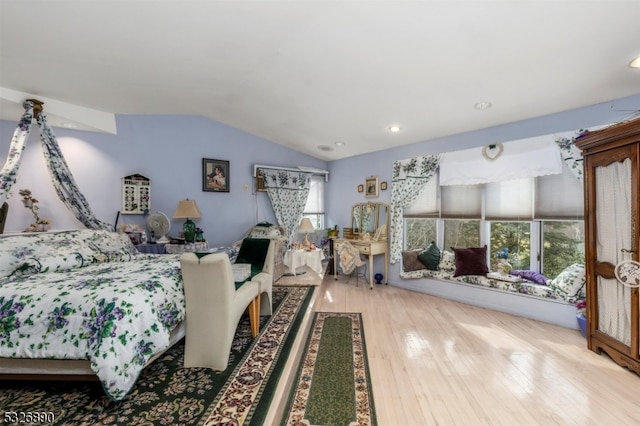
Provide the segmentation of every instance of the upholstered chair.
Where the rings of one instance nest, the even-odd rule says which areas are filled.
[[[205,367],[221,371],[227,369],[232,342],[237,326],[242,315],[249,306],[252,332],[255,338],[259,323],[259,282],[246,281],[237,288],[228,254],[222,253],[213,253],[200,257],[194,253],[185,253],[180,257],[186,306],[186,327],[184,367]]]
[[[236,263],[246,263],[251,264],[251,281],[259,283],[260,301],[260,315],[272,315],[272,287],[274,279],[274,260],[278,242],[272,239],[256,238],[245,238],[242,242],[238,255],[236,259]]]

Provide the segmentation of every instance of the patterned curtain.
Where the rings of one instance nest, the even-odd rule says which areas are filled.
[[[307,201],[312,173],[299,171],[293,171],[277,169],[259,168],[258,171],[262,176],[264,180],[264,184],[270,199],[278,224],[286,230],[289,242],[290,243],[294,242],[295,235]]]
[[[417,198],[426,185],[438,170],[440,159],[440,155],[432,155],[430,156],[421,156],[394,162],[392,181],[391,206],[391,263],[395,263],[399,261],[401,257],[403,238],[403,208],[412,204]]]
[[[574,142],[577,137],[585,131],[580,130],[573,136],[563,136],[554,140],[560,149],[561,155],[564,162],[570,169],[576,178],[581,182],[583,181],[583,159],[581,150],[576,147]]]
[[[41,141],[44,154],[47,163],[54,187],[60,199],[74,214],[77,219],[89,229],[114,230],[113,226],[97,219],[92,212],[85,197],[79,190],[65,160],[54,135],[47,123],[45,114],[41,112],[35,116],[41,131]],[[34,106],[32,101],[27,101],[23,104],[25,112],[14,134],[8,158],[1,175],[2,187],[0,194],[0,200],[4,200],[15,180],[20,162],[20,154],[24,150],[32,119]]]
[[[33,102],[24,102],[25,111],[16,128],[13,135],[8,155],[4,165],[0,173],[0,205],[5,202],[14,183],[15,183],[21,159],[21,155],[26,146],[26,141],[30,131],[33,114]]]

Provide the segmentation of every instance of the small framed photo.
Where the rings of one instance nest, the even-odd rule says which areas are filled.
[[[378,185],[378,177],[370,177],[365,179],[365,197],[377,197],[379,196]]]
[[[229,161],[203,158],[202,162],[203,184],[202,190],[209,192],[229,192],[229,168],[230,166]]]
[[[360,184],[357,186],[357,190],[359,193],[364,192],[364,185]]]
[[[388,182],[384,181],[380,183],[380,189],[383,190],[387,190],[387,183]]]

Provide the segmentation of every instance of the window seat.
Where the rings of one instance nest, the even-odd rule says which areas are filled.
[[[512,282],[488,278],[487,276],[481,275],[467,275],[454,277],[452,271],[444,271],[442,270],[434,271],[426,269],[407,272],[400,272],[401,279],[431,278],[461,282],[506,291],[524,294],[549,299],[563,300],[551,287],[539,284],[523,279],[519,282]],[[566,300],[571,303],[576,300]]]
[[[553,288],[523,279],[519,282],[511,282],[487,278],[482,275],[470,275],[453,277],[453,271],[441,270],[435,271],[423,269],[408,272],[400,271],[400,277],[406,282],[401,287],[428,294],[473,305],[487,308],[570,328],[577,329],[575,301],[578,297],[563,297],[557,294]]]

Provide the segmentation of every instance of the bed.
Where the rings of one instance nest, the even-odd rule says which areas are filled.
[[[121,400],[132,387],[144,367],[184,336],[185,303],[178,255],[152,255],[138,254],[126,235],[99,231],[82,230],[60,233],[46,233],[0,238],[0,272],[5,274],[0,280],[0,373],[5,378],[30,378],[34,375],[84,374],[99,378],[107,395],[114,400]]]

